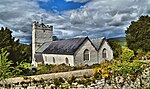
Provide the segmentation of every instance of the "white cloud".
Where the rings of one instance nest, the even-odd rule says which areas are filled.
[[[64,0],[67,2],[73,1],[74,2],[81,2],[81,3],[89,1],[90,0]]]
[[[129,26],[131,21],[135,20],[141,16],[142,15],[146,15],[150,14],[149,1],[150,0],[92,0],[84,6],[82,7],[78,10],[66,11],[65,14],[66,15],[68,16],[71,24],[70,28],[73,32],[74,30],[78,31],[82,31],[79,33],[78,32],[71,35],[75,36],[82,35],[86,35],[91,37],[95,37],[95,36],[99,37],[101,36],[110,37],[114,37],[123,36],[125,35],[124,31],[125,31],[127,26]]]
[[[138,18],[142,15],[145,15],[150,14],[150,10],[149,5],[150,4],[149,0],[67,0],[65,1],[84,2],[89,1],[87,4],[76,10],[76,9],[68,11],[64,11],[62,15],[52,13],[40,8],[36,0],[1,0],[0,3],[0,14],[1,18],[0,19],[0,23],[4,26],[6,26],[14,31],[14,36],[21,39],[22,42],[27,42],[25,41],[31,40],[31,23],[36,20],[36,21],[40,21],[42,16],[44,19],[44,23],[54,25],[54,34],[61,38],[76,37],[88,36],[91,37],[99,37],[103,36],[108,37],[112,37],[125,36],[124,32],[127,26],[129,26],[130,22],[137,19]],[[48,0],[39,0],[41,1],[48,2]],[[66,28],[64,29],[58,29],[60,28]],[[25,36],[21,36],[22,33]]]
[[[46,23],[50,23],[49,24],[53,22],[54,20],[56,23],[61,21],[64,18],[60,18],[60,16],[58,16],[52,13],[48,12],[43,9],[40,8],[38,4],[35,0],[6,0],[4,1],[0,1],[0,24],[2,24],[2,25],[11,29],[14,31],[13,34],[16,37],[21,39],[21,41],[24,40],[29,41],[27,42],[31,41],[31,25],[33,21],[41,21],[41,16],[42,18],[43,16],[45,24]],[[23,33],[27,35],[26,36],[22,35]],[[17,35],[21,34],[20,35],[20,36]]]
[[[48,2],[50,0],[37,0],[43,2]]]

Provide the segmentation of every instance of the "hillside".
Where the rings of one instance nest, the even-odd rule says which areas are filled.
[[[122,46],[126,46],[126,38],[124,37],[118,37],[116,38],[109,38],[109,40],[113,40],[117,42]]]

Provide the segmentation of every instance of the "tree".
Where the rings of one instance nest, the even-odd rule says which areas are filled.
[[[122,51],[122,48],[121,47],[116,41],[112,40],[108,40],[108,42],[113,50],[113,54],[114,58],[120,57],[118,56],[121,55]]]
[[[125,32],[126,32],[126,36],[127,44],[128,47],[136,52],[138,49],[141,49],[146,52],[150,51],[150,17],[148,16],[142,16],[138,19],[140,20],[134,21],[132,21],[130,26],[129,26]]]
[[[15,37],[12,36],[12,32],[6,27],[4,30],[3,26],[0,31],[0,49],[5,48],[5,50],[9,52],[10,54],[8,55],[8,59],[13,61],[13,62],[15,66],[18,61],[19,63],[23,61],[30,63],[31,61],[31,45],[27,45],[19,43],[19,40],[15,40]]]
[[[12,74],[11,70],[13,69],[12,65],[11,67],[12,61],[9,61],[8,58],[9,53],[6,51],[4,51],[4,47],[2,50],[1,48],[0,55],[0,81],[2,81],[3,87],[5,87],[6,81],[5,79],[9,78]]]

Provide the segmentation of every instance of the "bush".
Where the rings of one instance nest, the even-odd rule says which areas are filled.
[[[111,68],[112,64],[111,61],[105,60],[104,63],[100,64],[99,67],[99,68],[94,69],[94,77],[97,78],[101,78],[102,77],[106,79],[106,78],[110,78],[112,74]]]
[[[76,78],[77,77],[72,76],[72,77],[67,80],[67,82],[71,85],[74,81],[75,83]]]
[[[150,52],[147,52],[146,55],[145,55],[147,60],[150,60]]]
[[[55,73],[60,72],[64,72],[77,70],[88,69],[94,68],[99,66],[99,64],[94,64],[90,66],[86,64],[87,65],[81,66],[72,66],[74,67],[70,66],[69,66],[65,64],[55,65],[49,64],[51,65],[42,65],[38,66],[36,70],[34,71],[36,72],[32,71],[34,72],[30,71],[28,72],[29,74],[27,75],[38,74],[36,75],[41,74]]]
[[[89,79],[81,79],[77,80],[78,85],[79,84],[83,84],[85,86],[90,85],[92,81],[92,80],[88,78]]]
[[[122,59],[128,61],[132,58],[134,57],[134,51],[129,49],[130,48],[124,47],[122,47],[122,54],[120,55],[120,59]]]
[[[59,87],[61,84],[60,80],[58,79],[60,78],[57,78],[53,80],[53,82],[56,87],[54,88],[58,89],[56,88]]]

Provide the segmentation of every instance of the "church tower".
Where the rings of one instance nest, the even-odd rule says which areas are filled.
[[[39,24],[38,22],[33,22],[32,25],[32,63],[34,66],[36,62],[35,61],[35,56],[36,50],[46,42],[52,42],[53,40],[53,26],[46,25],[43,23]]]

